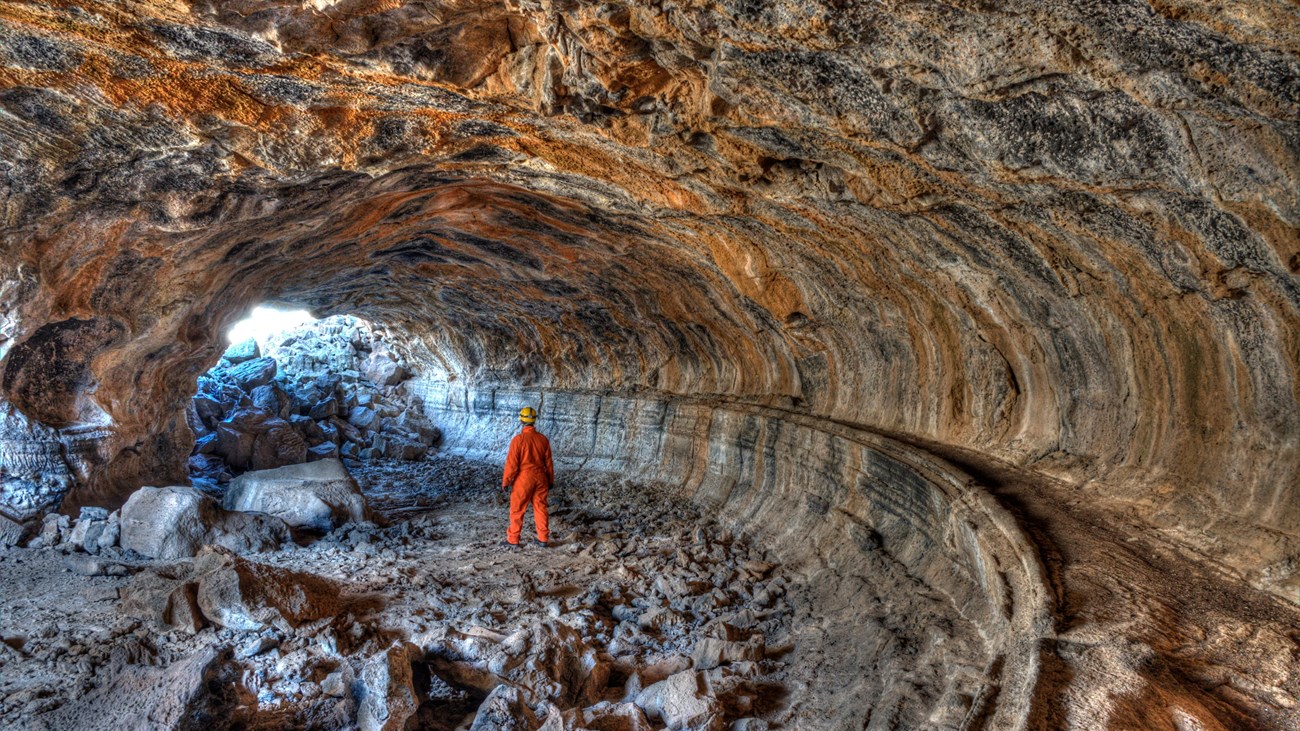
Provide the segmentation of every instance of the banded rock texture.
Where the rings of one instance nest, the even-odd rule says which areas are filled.
[[[772,551],[810,579],[813,615],[803,619],[793,654],[792,684],[797,684],[795,728],[1042,728],[1035,719],[1042,642],[1052,634],[1053,598],[1037,552],[1010,514],[967,476],[931,455],[877,436],[774,409],[694,401],[507,389],[471,389],[429,382],[424,402],[448,432],[449,448],[473,458],[498,458],[509,437],[514,403],[540,404],[539,430],[551,435],[559,471],[556,490],[573,490],[565,481],[565,470],[591,470],[667,482],[666,501],[691,500]]]
[[[1004,461],[1071,483],[1103,510],[1132,514],[1261,587],[1294,598],[1300,527],[1300,317],[1300,10],[1280,0],[1214,6],[1203,2],[761,3],[392,2],[58,2],[0,2],[0,216],[0,391],[31,428],[4,428],[0,454],[61,454],[39,461],[47,476],[5,465],[5,491],[74,483],[65,505],[120,503],[137,485],[181,483],[192,440],[182,410],[199,374],[218,360],[222,330],[258,302],[277,301],[384,322],[414,362],[468,383],[722,399],[766,406]]]

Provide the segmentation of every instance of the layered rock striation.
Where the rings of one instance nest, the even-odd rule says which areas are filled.
[[[654,415],[706,409],[687,431],[693,458],[654,461],[674,483],[731,487],[692,493],[707,505],[799,520],[819,505],[836,520],[867,519],[960,477],[944,468],[924,484],[890,471],[856,493],[848,454],[889,453],[880,435],[1061,481],[1102,515],[1120,516],[1256,586],[1294,600],[1300,542],[1300,18],[1291,4],[1262,0],[1221,8],[1193,0],[969,4],[482,2],[58,2],[0,4],[0,352],[0,478],[8,517],[28,521],[55,504],[116,506],[141,484],[181,484],[195,437],[184,416],[197,376],[219,360],[223,330],[262,301],[306,306],[318,314],[352,313],[389,327],[404,358],[447,391],[488,392],[497,385],[544,390],[553,403],[603,394],[647,404],[646,428],[569,444],[616,465],[647,463],[675,430]],[[944,537],[906,570],[924,579],[933,566],[986,566],[960,552],[1001,539],[997,521],[955,525],[943,511],[913,515],[895,555],[913,556],[911,530]],[[998,589],[967,567],[950,599],[991,634],[992,657],[1039,631],[996,616]],[[758,452],[737,448],[770,434],[782,458],[750,464]],[[755,481],[720,480],[761,466],[775,471]],[[945,505],[983,506],[948,494]]]
[[[999,6],[633,5],[355,2],[319,8],[255,1],[214,5],[6,4],[0,9],[4,159],[3,386],[6,400],[77,447],[78,501],[120,502],[135,484],[179,481],[189,440],[180,411],[195,376],[216,360],[218,333],[256,301],[281,299],[325,312],[356,312],[404,331],[421,356],[464,378],[587,388],[726,395],[985,453],[1046,472],[1128,505],[1265,586],[1291,587],[1297,519],[1297,249],[1300,77],[1293,8],[1256,2],[1227,17],[1198,4],[1068,3]]]
[[[796,725],[823,728],[866,728],[876,716],[902,727],[1029,728],[1038,686],[1041,645],[1052,633],[1054,599],[1037,550],[1008,512],[960,470],[926,453],[869,433],[771,408],[691,400],[474,388],[427,382],[424,401],[448,433],[448,449],[476,458],[499,459],[512,429],[510,415],[516,403],[540,404],[539,430],[549,434],[562,471],[598,471],[666,481],[677,488],[664,497],[695,502],[812,577],[815,611],[794,653],[805,670]],[[908,647],[910,668],[890,658],[894,643]]]

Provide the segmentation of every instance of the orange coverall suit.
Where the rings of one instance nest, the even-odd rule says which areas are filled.
[[[548,493],[554,482],[554,472],[549,440],[531,425],[525,425],[520,433],[513,438],[510,445],[503,477],[503,490],[513,485],[510,502],[510,520],[507,538],[509,543],[517,544],[520,539],[524,515],[530,502],[533,508],[538,540],[544,542],[549,540],[547,501]]]

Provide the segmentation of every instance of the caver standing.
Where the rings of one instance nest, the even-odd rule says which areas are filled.
[[[520,539],[524,515],[530,503],[533,508],[538,544],[545,548],[549,539],[547,501],[548,493],[554,483],[554,471],[549,440],[535,429],[537,411],[531,407],[524,407],[518,415],[523,428],[511,441],[504,471],[502,489],[510,491],[510,520],[506,543],[507,547],[517,547]]]

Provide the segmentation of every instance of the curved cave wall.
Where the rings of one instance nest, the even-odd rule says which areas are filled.
[[[0,336],[6,492],[34,483],[72,486],[64,505],[118,503],[138,485],[181,482],[192,439],[182,415],[196,376],[217,361],[219,333],[256,302],[275,301],[363,316],[403,332],[411,357],[466,383],[727,400],[985,455],[1074,484],[1097,503],[1132,512],[1266,588],[1293,596],[1300,506],[1295,467],[1300,460],[1300,235],[1300,76],[1295,9],[1281,2],[1248,2],[1229,14],[1201,2],[959,5],[784,3],[648,6],[634,4],[351,2],[305,7],[253,1],[165,5],[64,2],[0,7],[0,216]]]
[[[540,410],[537,428],[550,437],[557,464],[557,490],[567,490],[565,470],[594,470],[663,484],[664,499],[691,500],[810,577],[820,615],[810,622],[825,629],[816,645],[837,648],[821,657],[799,659],[816,667],[807,680],[797,723],[826,728],[853,728],[892,723],[899,727],[1026,728],[1035,709],[1042,641],[1051,633],[1052,592],[1035,549],[1011,514],[964,473],[932,455],[867,432],[778,409],[718,401],[509,388],[478,389],[428,380],[416,387],[431,417],[444,426],[447,451],[500,462],[520,403],[536,404]],[[872,596],[898,614],[908,615],[903,628],[882,626],[872,611]],[[887,643],[907,645],[908,667],[891,666]],[[937,657],[941,670],[930,676],[922,669]]]

